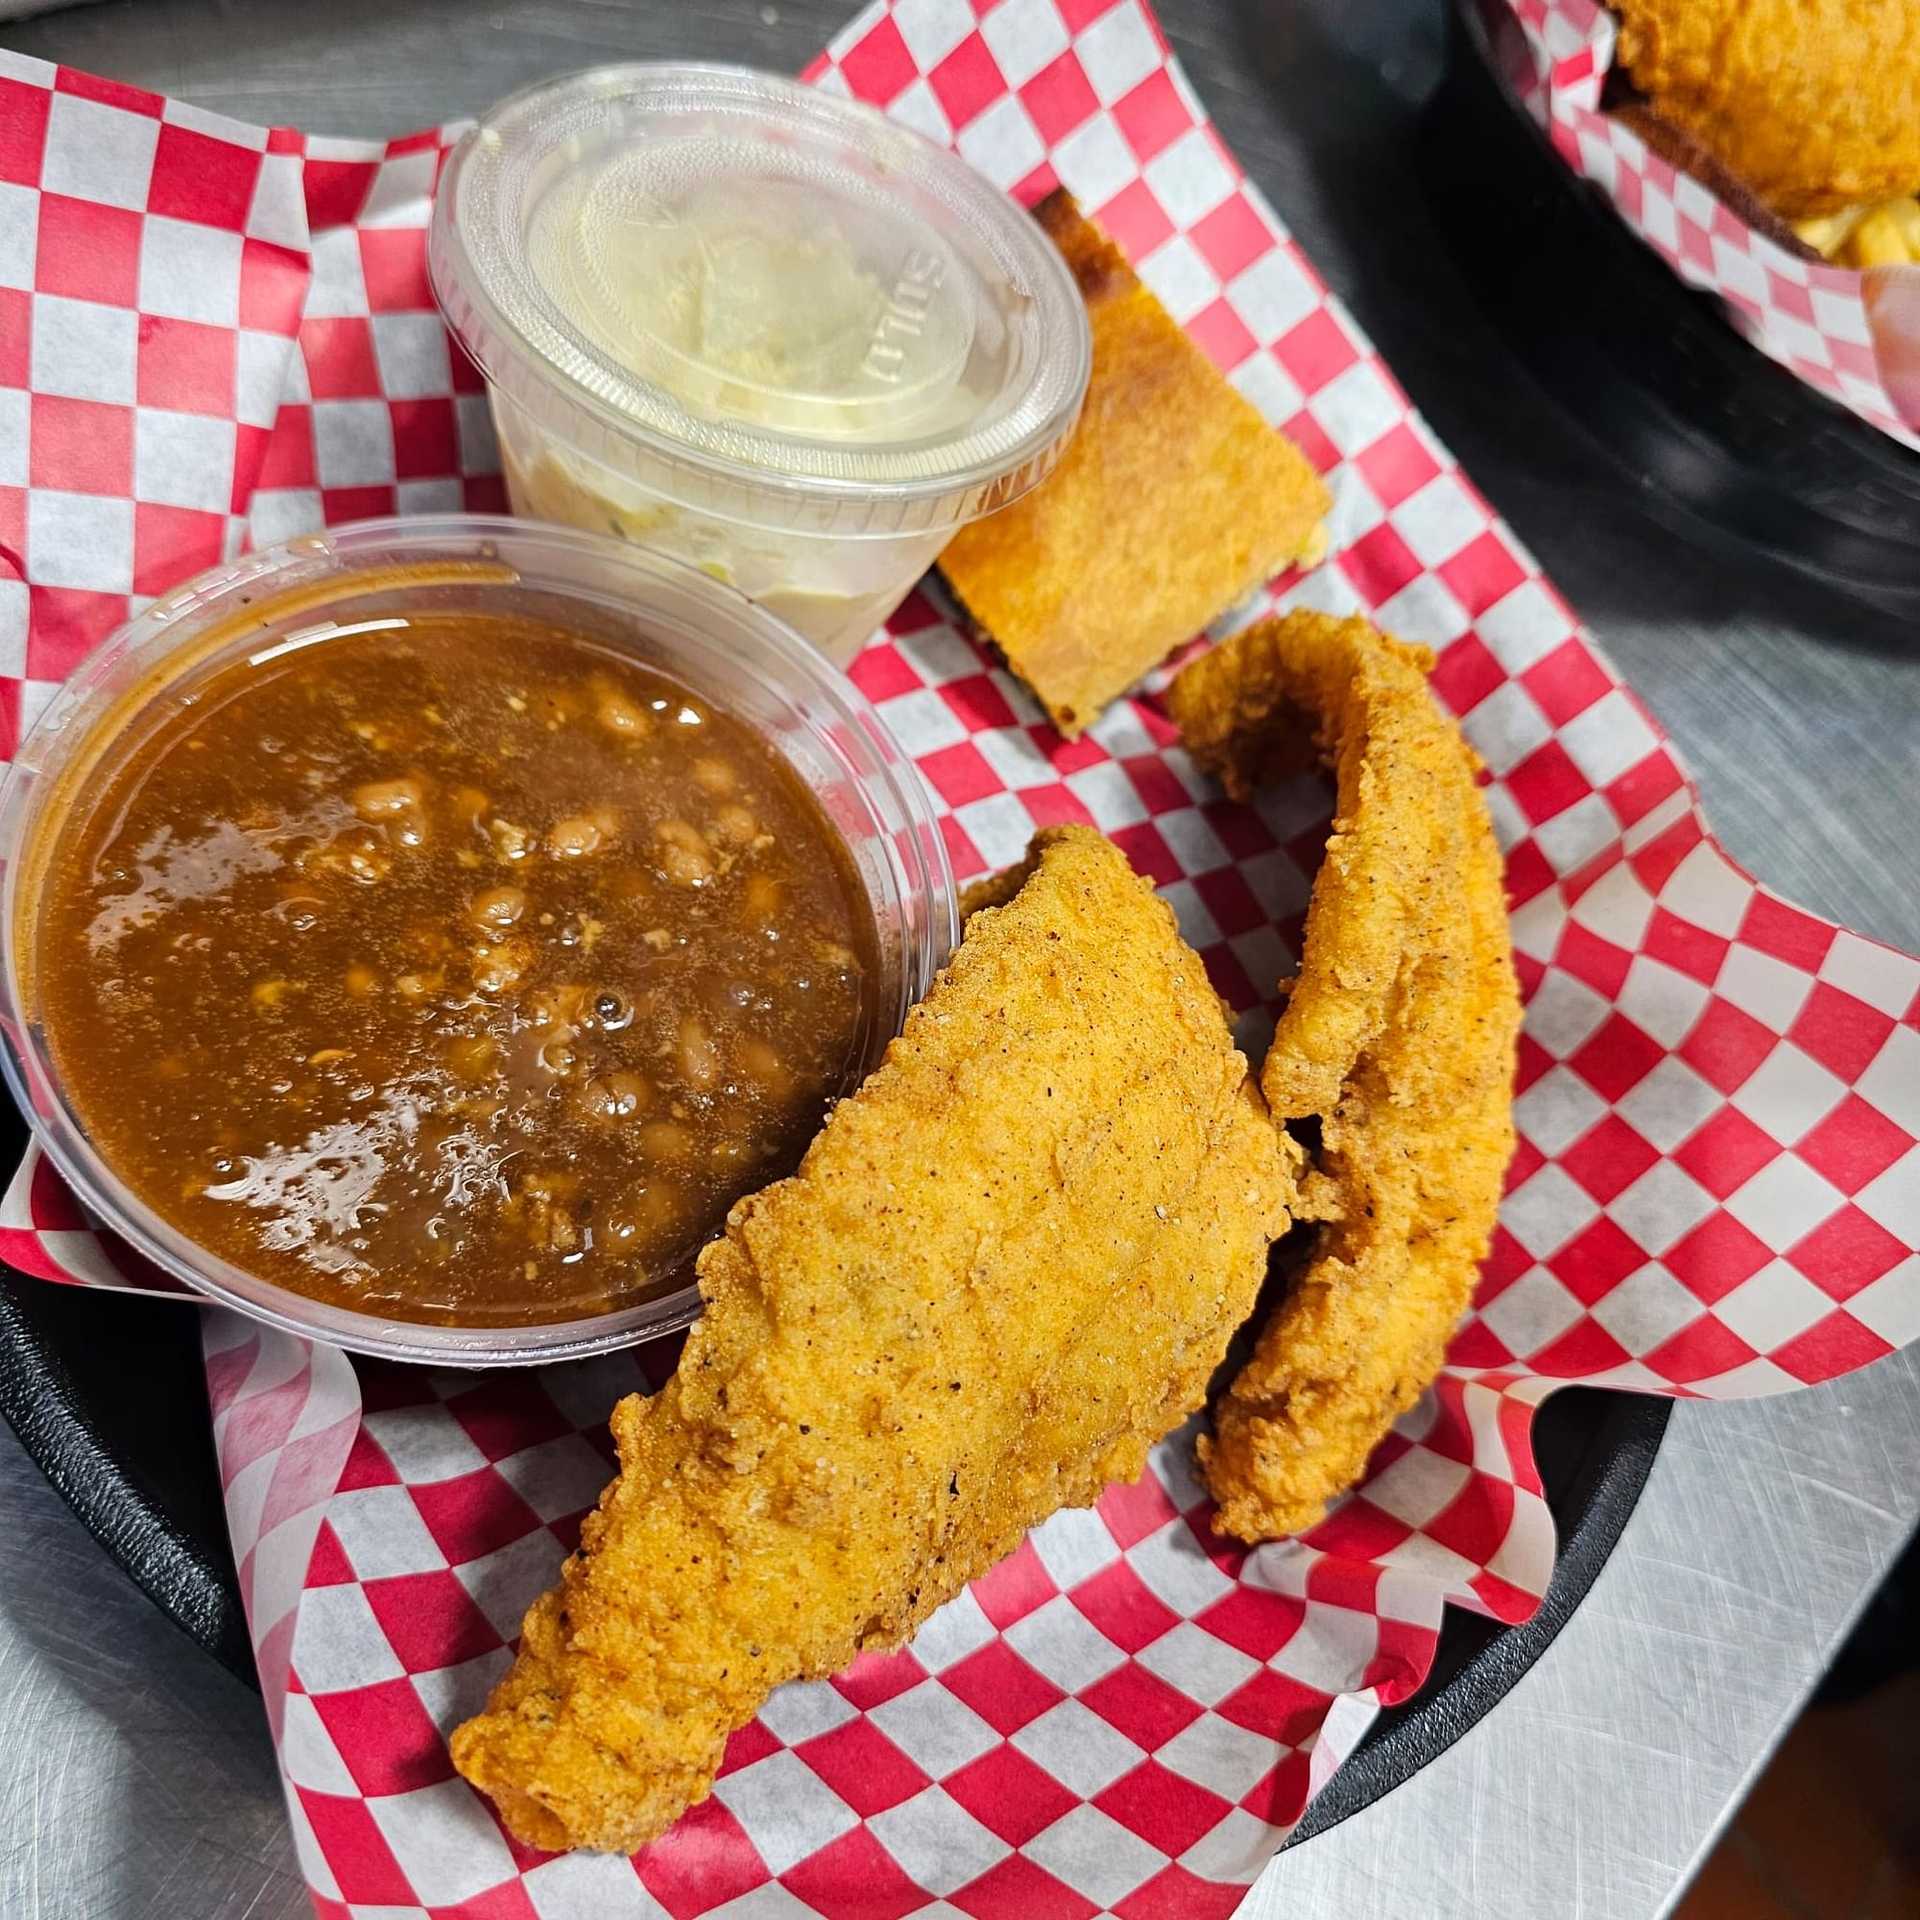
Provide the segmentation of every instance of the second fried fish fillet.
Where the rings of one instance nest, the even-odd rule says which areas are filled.
[[[1302,962],[1261,1078],[1277,1119],[1319,1119],[1322,1152],[1309,1210],[1329,1214],[1290,1289],[1266,1318],[1252,1356],[1216,1406],[1213,1435],[1199,1444],[1220,1530],[1252,1542],[1303,1530],[1361,1473],[1374,1446],[1435,1375],[1485,1254],[1513,1144],[1511,1094],[1519,1013],[1500,853],[1474,780],[1474,757],[1427,690],[1425,652],[1393,642],[1362,620],[1302,612],[1259,623],[1189,666],[1169,691],[1169,707],[1195,757],[1240,794],[1318,753],[1336,769],[1335,829],[1309,905]]]
[[[1190,664],[1169,688],[1168,706],[1189,752],[1238,799],[1324,758],[1336,777],[1335,822],[1310,898],[1300,970],[1260,1075],[1263,1092],[1279,1120],[1323,1114],[1334,1106],[1363,1049],[1382,1032],[1411,948],[1446,912],[1438,896],[1459,881],[1442,849],[1462,805],[1478,809],[1459,736],[1435,708],[1424,679],[1431,655],[1382,635],[1361,619],[1299,611],[1257,622]]]
[[[656,1836],[708,1790],[728,1735],[783,1681],[835,1672],[863,1649],[890,1647],[1048,1515],[1141,1472],[1148,1447],[1198,1406],[1232,1331],[1251,1310],[1271,1242],[1288,1222],[1296,1153],[1267,1117],[1198,958],[1118,850],[1090,829],[1043,832],[1017,892],[973,914],[956,957],[863,1088],[837,1108],[796,1175],[739,1204],[698,1267],[708,1305],[667,1388],[614,1410],[620,1468],[555,1588],[530,1610],[518,1659],[482,1714],[454,1733],[454,1761],[528,1844],[629,1850]]]

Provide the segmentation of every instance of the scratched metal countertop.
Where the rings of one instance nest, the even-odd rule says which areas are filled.
[[[1679,743],[1734,856],[1808,905],[1889,940],[1920,948],[1920,642],[1898,618],[1863,612],[1760,561],[1720,551],[1662,517],[1592,452],[1486,328],[1428,220],[1414,145],[1414,113],[1440,71],[1441,0],[1160,0],[1162,23],[1223,132],[1475,478],[1533,549]],[[1367,1813],[1279,1856],[1242,1910],[1249,1920],[1306,1914],[1493,1920],[1647,1920],[1668,1910],[1920,1516],[1920,1350],[1829,1387],[1745,1406],[1681,1405],[1622,1542],[1569,1626],[1506,1700],[1435,1763]],[[11,1920],[300,1920],[311,1911],[296,1876],[259,1704],[159,1616],[94,1545],[12,1441],[0,1432],[0,1914]],[[464,113],[541,74],[615,57],[695,56],[795,69],[835,30],[854,0],[516,0],[121,0],[0,27],[0,44],[148,86],[241,117],[339,133],[392,133]]]

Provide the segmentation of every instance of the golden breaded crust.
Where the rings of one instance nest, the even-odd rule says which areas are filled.
[[[1277,1117],[1321,1119],[1320,1171],[1304,1213],[1329,1214],[1290,1289],[1268,1316],[1251,1357],[1215,1408],[1214,1433],[1199,1446],[1220,1529],[1252,1542],[1300,1531],[1362,1473],[1372,1449],[1438,1371],[1488,1245],[1513,1144],[1511,1101],[1519,1007],[1499,850],[1474,780],[1474,758],[1425,685],[1426,654],[1379,634],[1364,621],[1304,612],[1260,623],[1192,664],[1173,684],[1168,703],[1197,759],[1239,793],[1296,762],[1310,727],[1337,775],[1335,830],[1309,906],[1302,963],[1261,1078]]]
[[[1696,140],[1767,206],[1787,220],[1834,212],[1856,202],[1878,202],[1920,191],[1920,8],[1910,0],[1612,0],[1620,21],[1618,60],[1657,113]]]
[[[961,530],[941,555],[939,567],[972,620],[1036,694],[1063,734],[1076,736],[1114,699],[1214,618],[1311,547],[1330,501],[1307,459],[1238,393],[1139,280],[1119,251],[1060,190],[1035,211],[1079,280],[1092,328],[1094,366],[1082,418],[1056,471],[1016,503]]]
[[[1445,880],[1434,850],[1457,795],[1461,743],[1434,706],[1424,678],[1432,656],[1378,634],[1365,620],[1303,610],[1257,623],[1187,665],[1168,690],[1167,707],[1189,751],[1237,799],[1324,756],[1336,772],[1336,816],[1309,903],[1301,968],[1262,1070],[1262,1088],[1276,1116],[1283,1120],[1330,1112],[1364,1047],[1381,1033],[1409,948],[1431,911],[1424,893]]]
[[[1340,1216],[1322,1231],[1296,1283],[1265,1323],[1254,1353],[1216,1409],[1213,1437],[1201,1443],[1202,1464],[1220,1509],[1216,1526],[1247,1541],[1281,1537],[1313,1525],[1330,1500],[1363,1475],[1372,1449],[1438,1373],[1487,1251],[1513,1146],[1512,1083],[1519,1012],[1511,963],[1502,865],[1491,835],[1469,827],[1462,849],[1454,950],[1428,954],[1404,982],[1395,1011],[1322,1124],[1321,1169],[1334,1188]]]
[[[955,959],[859,1092],[838,1106],[796,1175],[739,1204],[698,1265],[708,1304],[672,1382],[655,1398],[623,1400],[612,1418],[621,1466],[555,1589],[528,1613],[520,1655],[483,1712],[453,1735],[454,1762],[530,1845],[630,1849],[655,1836],[707,1791],[727,1737],[783,1681],[838,1671],[863,1648],[890,1647],[1049,1514],[1140,1472],[1149,1446],[1199,1405],[1232,1331],[1252,1308],[1272,1238],[1286,1226],[1296,1156],[1267,1118],[1198,959],[1118,850],[1091,829],[1042,833],[1030,877],[1008,904],[975,912]]]
[[[1003,869],[985,874],[967,883],[960,892],[960,916],[963,927],[979,911],[1008,904],[1026,884],[1037,863],[1038,851],[1034,848],[1021,860]]]

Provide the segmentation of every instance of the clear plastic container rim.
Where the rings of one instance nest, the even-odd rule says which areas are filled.
[[[580,70],[532,84],[496,103],[449,153],[435,198],[429,236],[429,275],[446,322],[492,386],[519,404],[557,441],[680,501],[767,528],[828,531],[856,538],[886,538],[958,525],[1010,503],[1052,472],[1077,422],[1093,363],[1087,310],[1071,271],[1040,225],[957,155],[862,103],[781,76],[719,63],[635,62]],[[918,163],[918,182],[969,218],[971,231],[1034,302],[1041,347],[1021,398],[996,428],[954,435],[936,461],[907,441],[892,455],[885,442],[844,445],[691,415],[669,392],[613,361],[560,311],[526,266],[518,235],[495,230],[518,215],[500,192],[502,123],[525,118],[536,105],[577,112],[644,88],[705,90],[732,103],[785,112],[843,136],[879,137]]]
[[[690,594],[735,639],[750,635],[762,657],[750,664],[717,640],[714,653],[736,671],[745,664],[779,696],[823,705],[830,724],[809,720],[808,732],[845,770],[888,850],[887,868],[905,922],[895,1006],[881,1009],[868,1068],[926,990],[959,936],[957,893],[943,837],[919,772],[859,689],[787,626],[731,588],[682,563],[597,534],[498,516],[459,514],[378,519],[347,524],[210,568],[150,605],[91,649],[21,740],[0,787],[0,1072],[34,1139],[93,1217],[194,1292],[280,1330],[375,1357],[467,1368],[558,1362],[634,1345],[680,1330],[698,1316],[701,1302],[693,1283],[617,1312],[523,1328],[444,1327],[391,1320],[330,1305],[253,1275],[199,1246],[138,1199],[94,1148],[64,1094],[36,1020],[29,1018],[21,972],[18,886],[25,852],[43,828],[33,788],[50,787],[65,757],[95,731],[81,721],[101,673],[141,646],[154,648],[149,667],[168,658],[164,634],[182,644],[255,596],[338,576],[341,602],[352,599],[354,575],[382,566],[485,560],[510,568],[516,582],[605,606],[614,603],[569,579],[541,576],[537,556],[585,560],[627,576],[637,590],[661,580]],[[628,615],[649,616],[643,591],[616,603]],[[870,765],[858,766],[847,742],[857,742]],[[896,816],[891,824],[874,801],[877,791]]]

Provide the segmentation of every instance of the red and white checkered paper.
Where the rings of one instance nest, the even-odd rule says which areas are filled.
[[[1752,344],[1813,388],[1893,437],[1920,450],[1920,268],[1903,266],[1859,271],[1804,258],[1753,227],[1703,184],[1648,148],[1637,133],[1600,108],[1602,89],[1616,54],[1617,19],[1599,0],[1507,0],[1522,32],[1529,68],[1515,77],[1519,92],[1567,165],[1606,194],[1625,223],[1689,285],[1720,296],[1733,323]]]
[[[613,1463],[603,1422],[617,1395],[665,1376],[670,1346],[538,1371],[472,1376],[369,1364],[209,1311],[208,1377],[228,1509],[300,1853],[321,1915],[517,1920],[943,1914],[1202,1920],[1227,1914],[1381,1705],[1419,1687],[1448,1603],[1522,1621],[1547,1587],[1555,1546],[1528,1440],[1532,1407],[1568,1380],[1711,1398],[1782,1390],[1863,1365],[1920,1333],[1920,962],[1797,911],[1741,873],[1711,841],[1671,749],[1446,453],[1221,145],[1140,0],[896,0],[853,21],[812,72],[946,142],[1027,202],[1063,181],[1118,239],[1174,314],[1330,480],[1332,558],[1272,590],[1278,602],[1360,610],[1439,653],[1434,685],[1489,764],[1528,1007],[1517,1112],[1523,1138],[1479,1299],[1437,1387],[1380,1450],[1363,1486],[1305,1539],[1246,1553],[1211,1536],[1186,1434],[1164,1443],[1142,1481],[1052,1520],[896,1654],[779,1694],[733,1742],[713,1797],[637,1858],[544,1857],[516,1846],[448,1765],[443,1737],[500,1675],[524,1605],[549,1582]],[[446,129],[376,148],[256,132],[130,90],[0,55],[0,347],[0,661],[15,719],[140,597],[228,548],[375,511],[499,502],[483,396],[434,315],[422,263],[427,200]],[[962,877],[1016,857],[1038,823],[1093,820],[1159,883],[1257,1048],[1271,1027],[1262,997],[1290,962],[1328,805],[1312,780],[1235,807],[1195,774],[1153,694],[1121,703],[1069,745],[926,591],[911,598],[852,671],[926,774]],[[117,1285],[130,1275],[43,1166],[29,1165],[0,1208],[0,1254],[33,1272]]]

